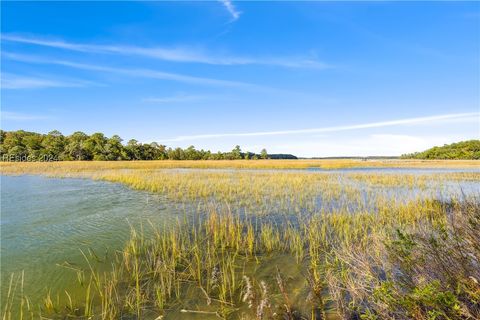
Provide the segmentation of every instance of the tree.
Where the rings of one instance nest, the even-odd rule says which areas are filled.
[[[46,135],[42,141],[42,145],[44,149],[44,154],[50,156],[59,160],[62,160],[64,157],[65,142],[65,138],[58,130],[53,130]]]
[[[115,135],[108,139],[105,145],[105,156],[107,160],[123,160],[126,156],[122,142],[123,140],[117,135]]]
[[[225,159],[225,154],[219,151],[217,153],[213,154],[212,155],[212,160],[221,160]]]
[[[85,147],[93,156],[93,160],[107,160],[107,149],[106,151],[107,138],[102,134],[104,133],[93,133],[85,142]]]
[[[173,160],[185,160],[185,152],[183,149],[179,148],[174,148],[176,149],[169,148],[167,153],[168,159]]]
[[[167,158],[166,151],[166,147],[165,145],[161,145],[156,142],[152,142],[149,146],[152,153],[152,159],[157,160],[163,160]]]
[[[238,145],[236,145],[234,149],[233,149],[231,153],[232,155],[232,159],[236,160],[241,159],[242,159],[241,150],[240,146]]]
[[[43,152],[43,148],[42,144],[43,140],[44,139],[42,135],[34,133],[30,134],[28,134],[24,136],[22,140],[28,154],[28,156],[32,158],[32,160],[37,160],[41,159],[41,156]]]
[[[202,159],[204,160],[208,160],[212,158],[212,154],[210,150],[208,150],[204,152]]]
[[[260,158],[263,159],[268,159],[268,154],[266,149],[265,148],[261,150]]]
[[[141,146],[136,139],[132,139],[130,140],[129,140],[125,149],[128,159],[133,160],[141,160],[142,158],[142,153]]]
[[[7,153],[11,156],[14,156],[15,158],[20,159],[24,158],[28,156],[28,153],[26,148],[20,145],[16,146],[13,146],[15,147],[9,149],[9,153]]]
[[[422,152],[418,152],[410,154],[402,155],[402,158],[425,159],[472,159],[470,160],[480,159],[480,140],[471,140],[467,141],[462,141],[457,143],[447,144],[440,147],[436,146]]]
[[[13,150],[13,148],[17,147],[21,147],[24,148],[24,145],[22,139],[24,132],[24,131],[19,130],[21,131],[6,132],[3,137],[2,140],[2,147],[1,149],[3,154],[11,156],[17,156],[17,153],[22,153],[22,155],[25,151],[21,149],[17,149]]]
[[[85,160],[89,160],[93,159],[93,154],[86,148],[85,143],[88,140],[89,136],[82,132],[78,131],[67,137],[67,142],[65,148],[65,152],[67,160],[78,160],[76,161]]]
[[[150,144],[140,144],[140,159],[143,160],[154,160],[156,157],[156,151],[154,147]]]
[[[184,153],[185,153],[185,159],[188,160],[197,160],[201,159],[201,155],[200,154],[195,148],[192,144],[191,146],[190,146],[186,149]]]
[[[134,139],[129,140],[125,146],[120,136],[114,134],[110,139],[102,133],[95,133],[90,136],[82,132],[78,131],[68,136],[64,136],[56,129],[46,134],[42,134],[20,130],[14,131],[6,131],[0,130],[0,154],[3,159],[20,159],[17,161],[26,161],[22,159],[42,161],[48,155],[48,159],[81,161],[86,160],[106,160],[110,161],[121,160],[161,160],[165,159],[178,160],[226,160],[249,159],[258,159],[259,155],[249,152],[243,153],[239,145],[235,146],[231,152],[219,152],[213,153],[208,150],[197,150],[193,145],[184,149],[180,148],[168,148],[155,142],[143,144]],[[480,158],[480,148],[478,139],[461,143],[444,151],[447,146],[434,148],[424,157],[428,158],[441,156],[448,158],[460,157],[465,158]],[[263,159],[277,159],[296,158],[292,155],[280,154],[269,155],[264,148],[260,156]]]

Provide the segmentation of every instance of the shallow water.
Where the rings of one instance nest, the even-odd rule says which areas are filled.
[[[25,290],[33,301],[38,302],[48,292],[47,287],[53,292],[63,292],[63,289],[76,288],[76,273],[67,267],[87,267],[81,250],[91,258],[95,255],[100,267],[112,258],[114,251],[122,248],[129,237],[130,224],[136,226],[149,221],[156,225],[170,225],[176,221],[193,216],[198,210],[197,204],[183,205],[169,201],[164,195],[132,190],[120,184],[84,179],[71,179],[49,178],[38,176],[1,176],[1,282],[2,306],[7,292],[10,274],[25,271]],[[441,200],[453,195],[478,193],[480,185],[479,181],[442,181],[442,186],[431,180],[423,190],[412,187],[372,185],[352,178],[351,174],[361,173],[434,174],[465,172],[480,172],[476,169],[451,169],[363,168],[331,170],[312,169],[296,170],[308,174],[332,173],[339,179],[338,183],[343,186],[349,185],[360,192],[359,203],[353,203],[346,192],[340,199],[323,199],[320,193],[311,209],[312,215],[322,210],[331,211],[340,206],[356,211],[360,209],[367,210],[375,210],[375,197],[409,200],[416,198],[434,197]],[[278,219],[282,209],[279,204],[269,202],[265,199],[265,212],[270,214],[267,219]],[[169,172],[216,171],[232,172],[236,169],[170,169]],[[292,213],[296,203],[286,205],[285,213]],[[291,170],[241,170],[254,172],[271,171],[293,171]]]
[[[353,167],[334,169],[315,167],[308,167],[310,168],[276,169],[252,168],[166,168],[156,169],[157,171],[166,172],[227,172],[225,173],[234,172],[250,172],[254,173],[263,172],[311,172],[336,174],[353,173],[376,174],[416,174],[455,173],[480,173],[480,168],[439,168],[397,167]],[[131,172],[135,169],[121,169],[125,172]]]
[[[76,280],[76,273],[69,269],[58,265],[85,266],[85,261],[80,250],[84,251],[87,255],[93,250],[100,261],[106,260],[117,249],[121,249],[129,236],[129,223],[136,226],[149,220],[156,224],[170,224],[179,216],[171,205],[160,195],[135,191],[119,184],[81,179],[55,179],[36,176],[1,176],[1,266],[2,300],[6,294],[11,273],[25,272],[25,290],[33,300],[44,295],[48,286],[53,292],[57,289],[63,289],[68,282]]]
[[[441,173],[458,173],[462,172],[467,173],[480,173],[480,168],[426,168],[390,167],[356,167],[336,169],[327,169],[311,167],[304,170],[311,171],[319,172],[338,173],[375,173],[381,174],[385,173],[387,174],[391,173],[396,174],[418,174]]]

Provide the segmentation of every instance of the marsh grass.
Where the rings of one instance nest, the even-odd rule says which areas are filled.
[[[360,317],[367,319],[478,319],[480,315],[480,286],[479,281],[480,271],[480,206],[477,197],[460,203],[454,202],[442,206],[442,215],[425,221],[415,227],[410,226],[395,230],[390,236],[378,239],[372,238],[367,247],[354,245],[336,250],[334,258],[335,267],[330,269],[327,277],[330,291],[337,302],[337,308],[344,318]]]
[[[33,319],[35,312],[34,307],[30,301],[28,297],[24,292],[24,282],[25,276],[23,271],[19,274],[11,274],[9,280],[7,296],[5,298],[5,305],[2,306],[2,320],[21,319]]]
[[[127,316],[134,319],[177,318],[179,314],[215,318],[267,319],[272,318],[298,319],[303,318],[323,319],[336,312],[344,318],[352,318],[356,313],[376,319],[409,317],[423,319],[420,311],[398,311],[396,305],[387,305],[403,294],[403,286],[410,284],[415,298],[422,293],[442,306],[429,304],[428,308],[442,316],[455,318],[454,309],[468,310],[472,316],[478,315],[476,301],[480,288],[474,279],[478,279],[478,251],[471,252],[471,248],[478,250],[478,203],[462,206],[456,203],[452,209],[437,201],[418,203],[415,211],[409,206],[400,206],[380,215],[372,214],[345,215],[337,214],[317,216],[300,221],[296,225],[285,222],[286,229],[280,230],[277,223],[246,221],[229,212],[213,212],[205,219],[194,224],[180,223],[169,230],[154,230],[153,237],[145,238],[140,230],[132,229],[130,239],[109,272],[101,274],[94,269],[87,254],[86,281],[79,282],[85,293],[84,302],[76,301],[67,293],[68,303],[61,303],[58,297],[47,295],[41,311],[44,317],[63,318],[123,319]],[[449,256],[452,252],[458,252],[447,265],[451,272],[461,267],[463,273],[455,272],[455,282],[448,285],[446,267],[436,258]],[[409,238],[399,231],[398,226],[409,226],[404,229],[423,237],[416,238],[422,244],[418,252],[412,250]],[[434,245],[441,253],[432,251],[432,242],[424,236],[442,229],[448,236],[435,235],[450,245]],[[417,258],[408,260],[409,254],[422,255],[431,254],[430,260],[420,263]],[[427,291],[439,290],[440,286],[444,295],[431,297]],[[468,224],[468,228],[458,227],[459,222]],[[460,295],[458,289],[459,282],[464,286]],[[10,310],[14,307],[11,301],[5,310]],[[383,294],[388,289],[391,299]],[[451,309],[443,311],[444,303]]]
[[[131,235],[123,250],[117,252],[108,267],[98,268],[95,253],[82,252],[86,265],[72,270],[77,276],[77,282],[65,286],[75,290],[48,293],[41,306],[34,306],[18,288],[23,288],[23,277],[12,275],[6,304],[2,308],[3,319],[31,318],[66,319],[174,319],[182,318],[241,319],[320,319],[333,318],[356,319],[475,319],[478,315],[480,297],[479,278],[479,199],[466,194],[446,192],[447,201],[438,201],[438,194],[447,183],[479,182],[479,173],[416,174],[328,174],[308,172],[260,171],[192,171],[162,170],[178,162],[151,162],[20,164],[1,164],[2,172],[10,174],[38,173],[60,177],[82,177],[122,183],[132,188],[163,194],[180,206],[189,203],[198,214],[182,218],[167,228],[149,224],[131,228]],[[238,162],[238,166],[291,166],[291,162]],[[183,161],[181,165],[225,167],[226,163],[193,162]],[[352,162],[344,161],[336,164],[347,167]],[[314,162],[298,162],[310,167]]]
[[[170,160],[150,161],[73,161],[51,162],[0,162],[0,167],[4,173],[25,173],[29,172],[46,173],[71,173],[71,174],[88,172],[113,170],[117,171],[126,170],[148,170],[190,168],[205,169],[298,169],[313,168],[330,169],[353,168],[381,168],[385,167],[398,168],[478,168],[479,160],[371,160],[365,161],[353,159],[325,159],[323,160],[212,160],[191,161],[187,160],[181,161]]]

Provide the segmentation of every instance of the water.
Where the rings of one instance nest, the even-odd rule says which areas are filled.
[[[247,168],[165,168],[155,169],[159,172],[177,172],[181,173],[196,172],[233,173],[231,172],[248,172],[255,173],[264,172],[268,173],[277,172],[309,172],[333,174],[345,174],[349,173],[368,174],[413,174],[417,175],[430,174],[466,173],[480,173],[480,168],[439,168],[397,167],[353,167],[334,169],[315,167],[309,167],[307,168],[285,168],[281,169]],[[136,169],[122,169],[123,172],[132,172]]]
[[[183,219],[186,211],[190,216],[197,214],[195,203],[190,207],[168,201],[164,195],[132,190],[120,184],[84,179],[62,179],[28,176],[0,176],[1,184],[1,218],[0,222],[1,240],[1,284],[2,306],[7,292],[10,274],[25,271],[25,291],[34,302],[40,302],[50,288],[52,292],[61,292],[78,288],[76,284],[76,273],[67,267],[78,268],[86,268],[86,263],[81,251],[90,256],[94,252],[100,268],[112,259],[115,250],[122,248],[129,237],[130,225],[137,226],[150,220],[155,225],[170,225],[179,219]],[[456,172],[480,172],[476,169],[421,169],[362,168],[329,170],[316,169],[298,170],[313,174],[332,173],[338,175],[341,185],[350,185],[364,192],[359,199],[360,203],[351,204],[347,198],[334,199],[336,203],[322,199],[320,194],[311,212],[318,212],[322,208],[351,205],[355,211],[360,206],[366,210],[371,210],[370,203],[374,204],[373,196],[378,194],[384,197],[397,197],[407,200],[413,198],[422,193],[429,197],[433,195],[440,199],[445,195],[460,194],[477,194],[479,189],[479,181],[451,181],[441,187],[434,183],[421,190],[400,187],[372,186],[359,181],[351,180],[349,174],[361,173],[436,174]],[[265,201],[267,211],[278,214],[282,208],[276,208],[277,204]],[[198,169],[178,169],[182,172],[207,171]],[[251,170],[253,174],[262,170]],[[293,212],[289,206],[287,212]]]
[[[94,251],[100,261],[108,260],[112,256],[113,250],[122,248],[129,236],[130,224],[138,226],[140,222],[149,220],[156,224],[168,224],[178,217],[177,211],[160,195],[131,190],[122,185],[84,179],[55,179],[36,176],[1,176],[1,269],[2,299],[4,299],[11,273],[25,272],[25,290],[34,301],[47,293],[46,287],[62,292],[66,284],[76,281],[76,273],[60,265],[68,265],[76,267],[85,267],[85,260],[80,250],[88,253]]]
[[[314,167],[304,169],[304,170],[316,172],[337,173],[362,173],[369,174],[367,173],[384,174],[425,174],[466,173],[480,173],[480,168],[419,168],[397,167],[356,167],[336,169],[326,169]]]

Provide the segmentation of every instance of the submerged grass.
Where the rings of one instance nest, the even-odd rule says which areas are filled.
[[[155,229],[154,237],[146,238],[133,228],[130,239],[123,251],[119,252],[111,270],[101,274],[89,265],[84,271],[90,280],[76,284],[84,289],[84,300],[75,300],[66,292],[67,304],[48,295],[39,312],[46,318],[139,319],[175,319],[180,317],[200,315],[205,318],[252,319],[325,319],[329,317],[383,319],[474,319],[480,316],[479,296],[480,292],[478,265],[480,254],[480,205],[473,201],[447,204],[434,201],[422,202],[414,211],[408,206],[393,208],[380,215],[366,213],[353,215],[330,214],[301,220],[297,224],[251,221],[241,219],[227,212],[211,212],[209,216],[192,224],[179,224],[167,231]],[[11,300],[4,310],[4,319],[11,319],[12,310],[16,307]],[[24,304],[20,309],[33,316],[33,312]]]
[[[446,189],[451,183],[480,181],[480,173],[406,174],[323,174],[310,172],[248,171],[192,171],[162,170],[170,165],[224,168],[227,162],[162,162],[146,162],[23,164],[1,164],[3,174],[35,173],[64,177],[84,177],[122,183],[136,189],[165,194],[172,202],[193,204],[198,215],[189,216],[166,229],[149,224],[149,232],[132,227],[129,241],[111,262],[111,268],[96,269],[90,253],[84,253],[86,265],[72,271],[77,273],[78,283],[65,285],[76,290],[47,294],[42,305],[33,305],[19,288],[23,288],[23,277],[12,275],[8,296],[2,308],[2,319],[120,319],[329,319],[476,319],[480,317],[480,238],[480,201],[477,195],[454,193]],[[232,161],[227,166],[255,168],[292,168],[291,161]],[[314,163],[334,166],[334,162],[300,161],[298,165],[310,167]],[[351,166],[355,161],[338,161],[337,166]],[[423,162],[401,162],[406,166],[422,166]],[[442,166],[455,166],[454,162],[442,162]]]

